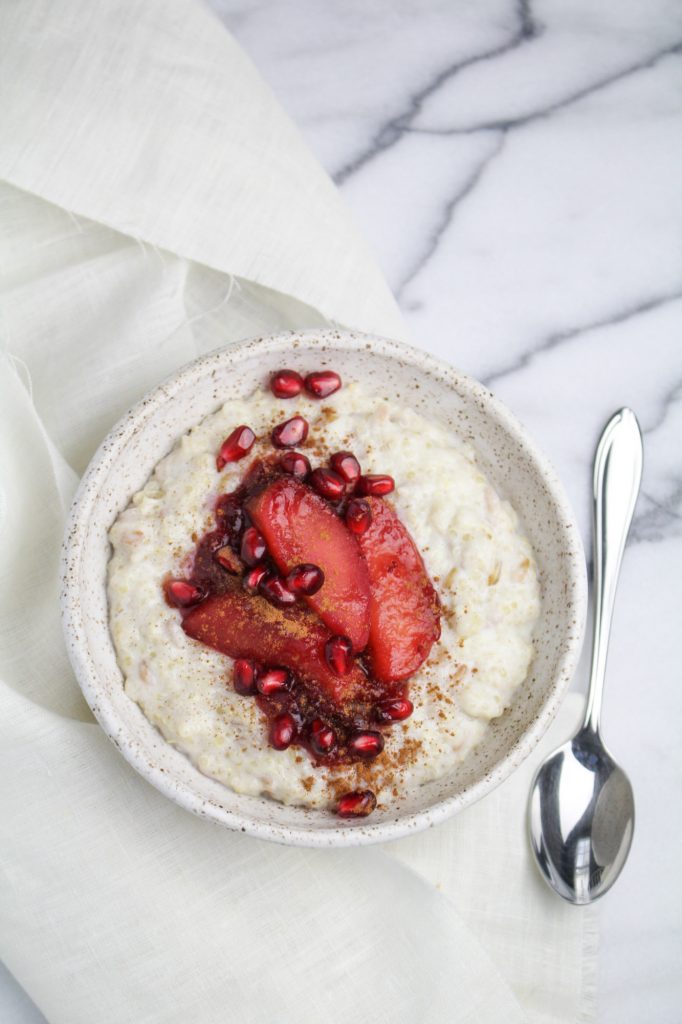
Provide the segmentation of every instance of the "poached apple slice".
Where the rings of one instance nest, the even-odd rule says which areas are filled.
[[[324,583],[319,591],[304,598],[306,602],[333,634],[348,636],[356,652],[365,649],[369,635],[370,586],[367,567],[354,537],[326,501],[304,484],[289,476],[276,479],[246,504],[248,514],[265,540],[270,554],[282,575],[286,576],[299,564],[312,564],[319,567],[324,575]]]
[[[354,662],[346,675],[339,676],[330,669],[325,658],[325,645],[333,635],[316,618],[313,613],[302,607],[293,610],[277,608],[262,597],[248,594],[236,581],[224,593],[211,595],[184,615],[182,626],[189,636],[235,659],[249,659],[271,666],[284,666],[295,672],[304,685],[332,703],[340,712],[349,711],[353,703],[366,700],[367,678]]]
[[[414,542],[392,507],[380,498],[368,496],[364,499],[371,508],[372,520],[364,533],[354,536],[368,566],[370,585],[369,635],[368,653],[373,676],[380,682],[387,683],[406,679],[418,670],[429,655],[432,645],[440,636],[440,609],[438,597]]]

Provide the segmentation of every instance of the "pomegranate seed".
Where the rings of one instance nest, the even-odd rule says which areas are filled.
[[[325,755],[330,753],[336,745],[336,735],[333,729],[320,719],[315,719],[311,724],[311,744],[313,748],[318,754]]]
[[[309,426],[307,421],[302,417],[297,415],[273,428],[271,436],[273,444],[277,447],[284,448],[292,448],[299,444],[307,438]]]
[[[318,592],[321,588],[324,582],[324,573],[318,566],[308,563],[304,563],[293,568],[286,578],[286,587],[294,593],[303,595],[310,596]]]
[[[347,636],[337,635],[327,639],[325,646],[325,656],[327,663],[333,672],[340,676],[348,673],[352,665],[352,656],[353,650],[351,641]]]
[[[294,451],[287,451],[280,456],[279,461],[279,466],[287,473],[299,480],[304,480],[310,472],[311,468],[310,463],[306,456]]]
[[[357,733],[348,740],[348,747],[351,752],[363,758],[368,759],[374,758],[380,754],[384,746],[384,739],[381,733],[374,731],[366,731]]]
[[[313,396],[317,398],[326,398],[338,390],[342,385],[342,381],[339,375],[333,371],[321,371],[308,374],[305,379],[305,386],[307,391]]]
[[[266,575],[261,581],[259,587],[259,592],[272,603],[279,607],[289,607],[295,604],[297,600],[296,594],[289,590],[284,579],[280,577],[272,575]]]
[[[277,750],[285,750],[290,746],[296,735],[296,724],[292,715],[286,711],[276,716],[272,722],[270,734],[270,741],[273,747]]]
[[[234,661],[233,672],[233,686],[235,691],[242,696],[253,696],[256,692],[257,667],[255,663],[248,659],[238,659]]]
[[[223,546],[214,552],[214,558],[224,569],[233,574],[241,574],[243,565],[238,555],[228,546]]]
[[[330,459],[330,467],[343,478],[349,489],[353,488],[361,474],[361,468],[359,463],[355,456],[349,452],[342,451],[334,453]]]
[[[381,702],[375,709],[375,715],[378,722],[387,723],[402,721],[408,718],[412,713],[414,708],[412,703],[409,699],[399,697]]]
[[[391,476],[377,474],[375,475],[366,475],[360,476],[357,486],[358,493],[362,495],[383,496],[392,492],[395,488],[395,482]]]
[[[255,441],[255,434],[248,426],[242,425],[235,428],[226,439],[222,445],[216,460],[217,471],[221,471],[226,464],[240,460],[246,456],[250,451]]]
[[[268,575],[268,569],[264,566],[260,565],[253,568],[248,571],[243,578],[243,586],[250,594],[255,594],[264,578]]]
[[[194,585],[184,580],[170,580],[164,586],[166,597],[169,602],[177,607],[188,607],[199,603],[206,595],[203,588]]]
[[[332,470],[323,468],[316,468],[311,475],[310,482],[314,489],[322,496],[333,501],[338,500],[344,495],[346,487],[344,479],[337,473]]]
[[[345,517],[346,524],[351,531],[357,535],[364,534],[371,524],[372,518],[371,508],[367,502],[360,499],[354,499],[349,502],[346,510]]]
[[[275,397],[282,399],[287,399],[295,397],[303,390],[304,382],[300,374],[290,369],[282,369],[273,374],[270,379],[270,388]]]
[[[347,818],[358,817],[364,817],[370,814],[376,807],[376,797],[372,791],[368,790],[358,790],[346,794],[339,799],[336,809],[336,813],[341,817]]]
[[[244,531],[241,544],[241,558],[248,566],[254,566],[261,561],[266,552],[266,544],[264,539],[255,527],[251,526]]]
[[[269,668],[257,674],[256,685],[259,692],[265,696],[281,693],[289,689],[291,679],[289,671],[284,668]]]

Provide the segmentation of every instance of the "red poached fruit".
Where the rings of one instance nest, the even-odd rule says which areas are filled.
[[[182,625],[188,635],[235,659],[246,659],[268,666],[281,666],[294,672],[303,686],[339,711],[347,710],[353,702],[363,702],[366,695],[367,677],[355,663],[349,672],[340,676],[328,666],[325,656],[325,645],[331,634],[313,613],[302,607],[291,609],[274,607],[265,597],[248,595],[236,582],[222,593],[211,595],[187,612]],[[271,668],[259,676],[257,685],[260,693],[266,696],[286,689],[286,671]],[[263,689],[263,677],[267,680]]]
[[[304,562],[318,566],[324,574],[324,586],[316,593],[305,596],[305,601],[332,633],[348,636],[355,650],[360,651],[366,646],[369,634],[369,582],[366,563],[354,538],[329,503],[304,484],[288,476],[276,479],[246,504],[247,512],[264,538],[268,549],[279,571],[285,575]]]
[[[385,682],[404,680],[417,671],[428,655],[433,644],[440,637],[440,612],[439,601],[414,542],[393,508],[379,498],[368,497],[373,520],[368,529],[356,537],[366,561],[370,579],[369,657],[372,673],[377,680]]]

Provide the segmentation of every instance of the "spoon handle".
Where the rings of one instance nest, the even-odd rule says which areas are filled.
[[[584,727],[598,734],[599,728],[608,645],[616,591],[625,544],[640,487],[643,453],[641,432],[635,414],[629,408],[623,408],[613,415],[604,429],[596,451],[594,466],[594,571],[594,628],[588,699]]]

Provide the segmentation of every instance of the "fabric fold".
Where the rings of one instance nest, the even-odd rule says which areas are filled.
[[[243,52],[206,7],[189,0],[69,0],[56,5],[47,0],[0,4],[0,37],[4,41],[0,83],[0,178],[63,208],[179,256],[288,294],[320,310],[326,318],[354,327],[403,338],[407,334],[395,302],[334,188]]]
[[[4,780],[2,811],[7,838],[3,843],[2,937],[6,962],[52,1024],[126,1024],[143,1021],[214,1024],[231,1019],[267,1024],[278,1021],[356,1020],[436,1024],[447,1020],[454,1004],[462,1024],[526,1019],[508,986],[451,904],[415,874],[375,851],[314,851],[279,847],[231,833],[188,815],[139,779],[95,725],[69,722],[5,691],[2,695],[1,755]],[[36,836],[35,820],[43,821],[42,835]]]

